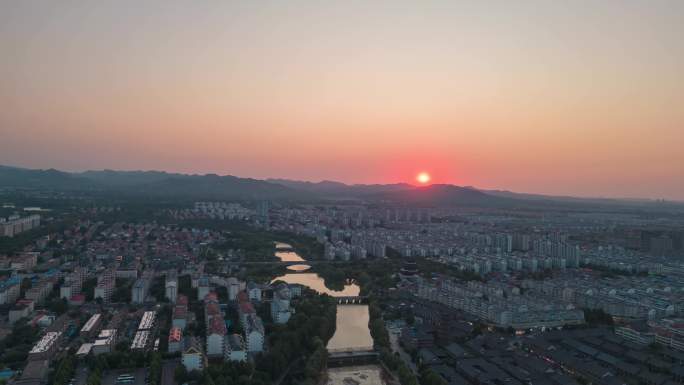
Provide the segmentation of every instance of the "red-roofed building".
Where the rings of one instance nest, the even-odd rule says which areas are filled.
[[[21,299],[16,302],[17,307],[18,306],[25,306],[29,309],[29,313],[32,313],[34,310],[35,303],[33,300],[29,299]]]
[[[249,298],[248,294],[244,291],[240,291],[237,295],[237,302],[240,303],[249,302]]]
[[[172,324],[174,327],[178,327],[182,330],[184,330],[187,324],[188,312],[188,297],[184,295],[178,295],[177,298],[176,305],[174,306],[172,320]]]
[[[246,324],[246,318],[251,314],[256,314],[256,312],[254,306],[249,302],[244,302],[239,304],[239,310],[238,308],[239,317],[240,321],[243,326],[243,328]]]
[[[227,332],[227,328],[224,320],[218,317],[214,317],[209,324],[208,333],[208,334],[212,334],[213,333],[225,335]]]
[[[171,328],[168,340],[168,351],[171,353],[181,351],[183,346],[183,342],[182,329],[176,327]]]
[[[208,325],[212,318],[217,317],[221,318],[221,312],[219,307],[218,304],[214,303],[208,303],[205,307],[205,321]]]
[[[225,341],[225,337],[227,333],[227,329],[224,320],[220,317],[214,317],[209,324],[206,341],[207,341],[207,356],[219,356],[223,357],[224,353]]]
[[[206,303],[213,302],[218,303],[218,297],[216,293],[212,291],[213,292],[209,292],[204,298],[204,302]]]
[[[86,300],[86,296],[83,294],[77,294],[70,297],[68,303],[69,301],[69,305],[74,306],[80,306],[84,304]]]
[[[54,322],[55,318],[54,316],[50,316],[48,315],[44,312],[38,312],[40,313],[36,314],[30,322],[31,325],[36,326],[48,327],[49,326]]]
[[[186,319],[187,315],[187,308],[183,307],[174,307],[173,315],[173,319]]]

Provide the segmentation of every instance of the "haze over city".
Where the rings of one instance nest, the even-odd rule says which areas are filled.
[[[464,1],[222,2],[151,1],[143,2],[83,2],[5,1],[0,4],[0,164],[77,171],[92,169],[149,170],[228,174],[246,177],[374,183],[414,182],[418,172],[429,172],[432,182],[558,195],[684,199],[684,107],[684,42],[684,4],[680,1],[521,1],[468,2]]]
[[[354,0],[332,1],[288,0],[100,0],[2,0],[0,10],[0,385],[684,385],[684,0]]]

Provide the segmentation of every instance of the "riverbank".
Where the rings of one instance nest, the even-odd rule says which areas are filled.
[[[440,385],[446,384],[442,378],[427,367],[421,367],[419,373],[414,373],[402,359],[392,352],[390,337],[384,322],[382,300],[388,294],[388,290],[398,283],[398,273],[402,262],[395,259],[358,260],[348,265],[315,265],[311,270],[304,273],[291,272],[277,278],[289,283],[298,283],[313,289],[319,293],[334,296],[350,296],[363,295],[369,298],[369,305],[337,305],[336,330],[332,338],[328,343],[327,350],[368,348],[379,351],[380,361],[379,365],[371,365],[369,370],[379,375],[375,376],[365,375],[354,367],[322,370],[320,374],[326,373],[326,380],[321,382],[330,385],[336,385],[340,380],[349,379],[356,381],[362,379],[367,381],[358,384],[368,384],[417,385],[421,384]]]
[[[336,309],[335,332],[331,339],[327,341],[326,353],[331,350],[360,349],[373,349],[375,345],[369,327],[370,322],[369,309],[367,305],[338,305]],[[300,284],[314,290],[325,297],[356,296],[360,294],[361,288],[356,282],[346,279],[335,280],[336,285],[330,285],[328,281],[316,272],[299,273],[295,272],[288,273],[275,278],[274,281],[280,280],[292,284]],[[353,368],[339,368],[319,371],[321,375],[326,374],[326,379],[320,383],[326,383],[331,385],[342,384],[345,378],[356,378],[359,384],[377,385],[386,385],[382,379],[384,375],[382,367],[376,365],[372,365],[363,370],[369,372],[364,374]],[[281,260],[298,258],[299,255],[275,253]],[[348,272],[342,271],[341,277],[345,276]],[[334,273],[334,270],[327,269],[327,273]]]
[[[276,380],[286,369],[292,374],[289,383],[304,384],[317,384],[320,380],[322,370],[326,367],[327,359],[326,343],[335,334],[337,313],[336,303],[331,297],[319,295],[311,291],[306,291],[301,299],[295,304],[295,313],[286,325],[269,324],[269,348],[267,353],[259,357],[256,362],[256,371],[270,374],[271,379]],[[287,366],[301,358],[303,359],[293,368]]]

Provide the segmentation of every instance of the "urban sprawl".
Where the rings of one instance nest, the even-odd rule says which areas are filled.
[[[684,217],[629,212],[476,210],[346,202],[335,204],[287,204],[267,201],[245,202],[215,201],[156,208],[153,217],[123,219],[133,208],[110,206],[51,210],[5,205],[13,213],[0,220],[0,240],[26,242],[0,253],[0,381],[17,384],[214,383],[235,384],[338,383],[327,367],[378,367],[384,384],[531,385],[684,385]],[[360,293],[337,298],[326,308],[334,309],[340,299],[370,307],[369,330],[373,342],[365,352],[324,350],[328,330],[306,337],[300,355],[285,351],[306,322],[324,322],[325,315],[306,313],[328,295],[305,284],[278,279],[285,274],[317,274],[333,286],[336,275],[344,275],[330,296],[351,284],[360,287]],[[277,244],[304,257],[295,262],[276,258]],[[340,384],[371,384],[363,375],[348,374]]]

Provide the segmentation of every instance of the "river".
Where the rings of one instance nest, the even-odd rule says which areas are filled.
[[[373,342],[368,326],[369,320],[368,305],[337,305],[336,328],[334,335],[328,342],[327,346],[328,350],[367,348],[372,348]],[[294,272],[285,274],[274,279],[293,284],[300,284],[323,294],[327,294],[334,297],[341,296],[355,296],[359,294],[360,288],[356,283],[346,284],[343,289],[338,291],[328,288],[325,284],[325,280],[316,273],[308,273],[303,271],[309,270],[310,266],[305,264],[298,264],[287,267]],[[340,385],[348,383],[356,383],[360,385],[380,385],[384,384],[381,378],[381,369],[375,365],[366,366],[328,369],[328,385]],[[276,256],[283,261],[306,262],[303,258],[293,251],[276,250]],[[283,243],[276,243],[276,249],[291,249],[290,245]]]

